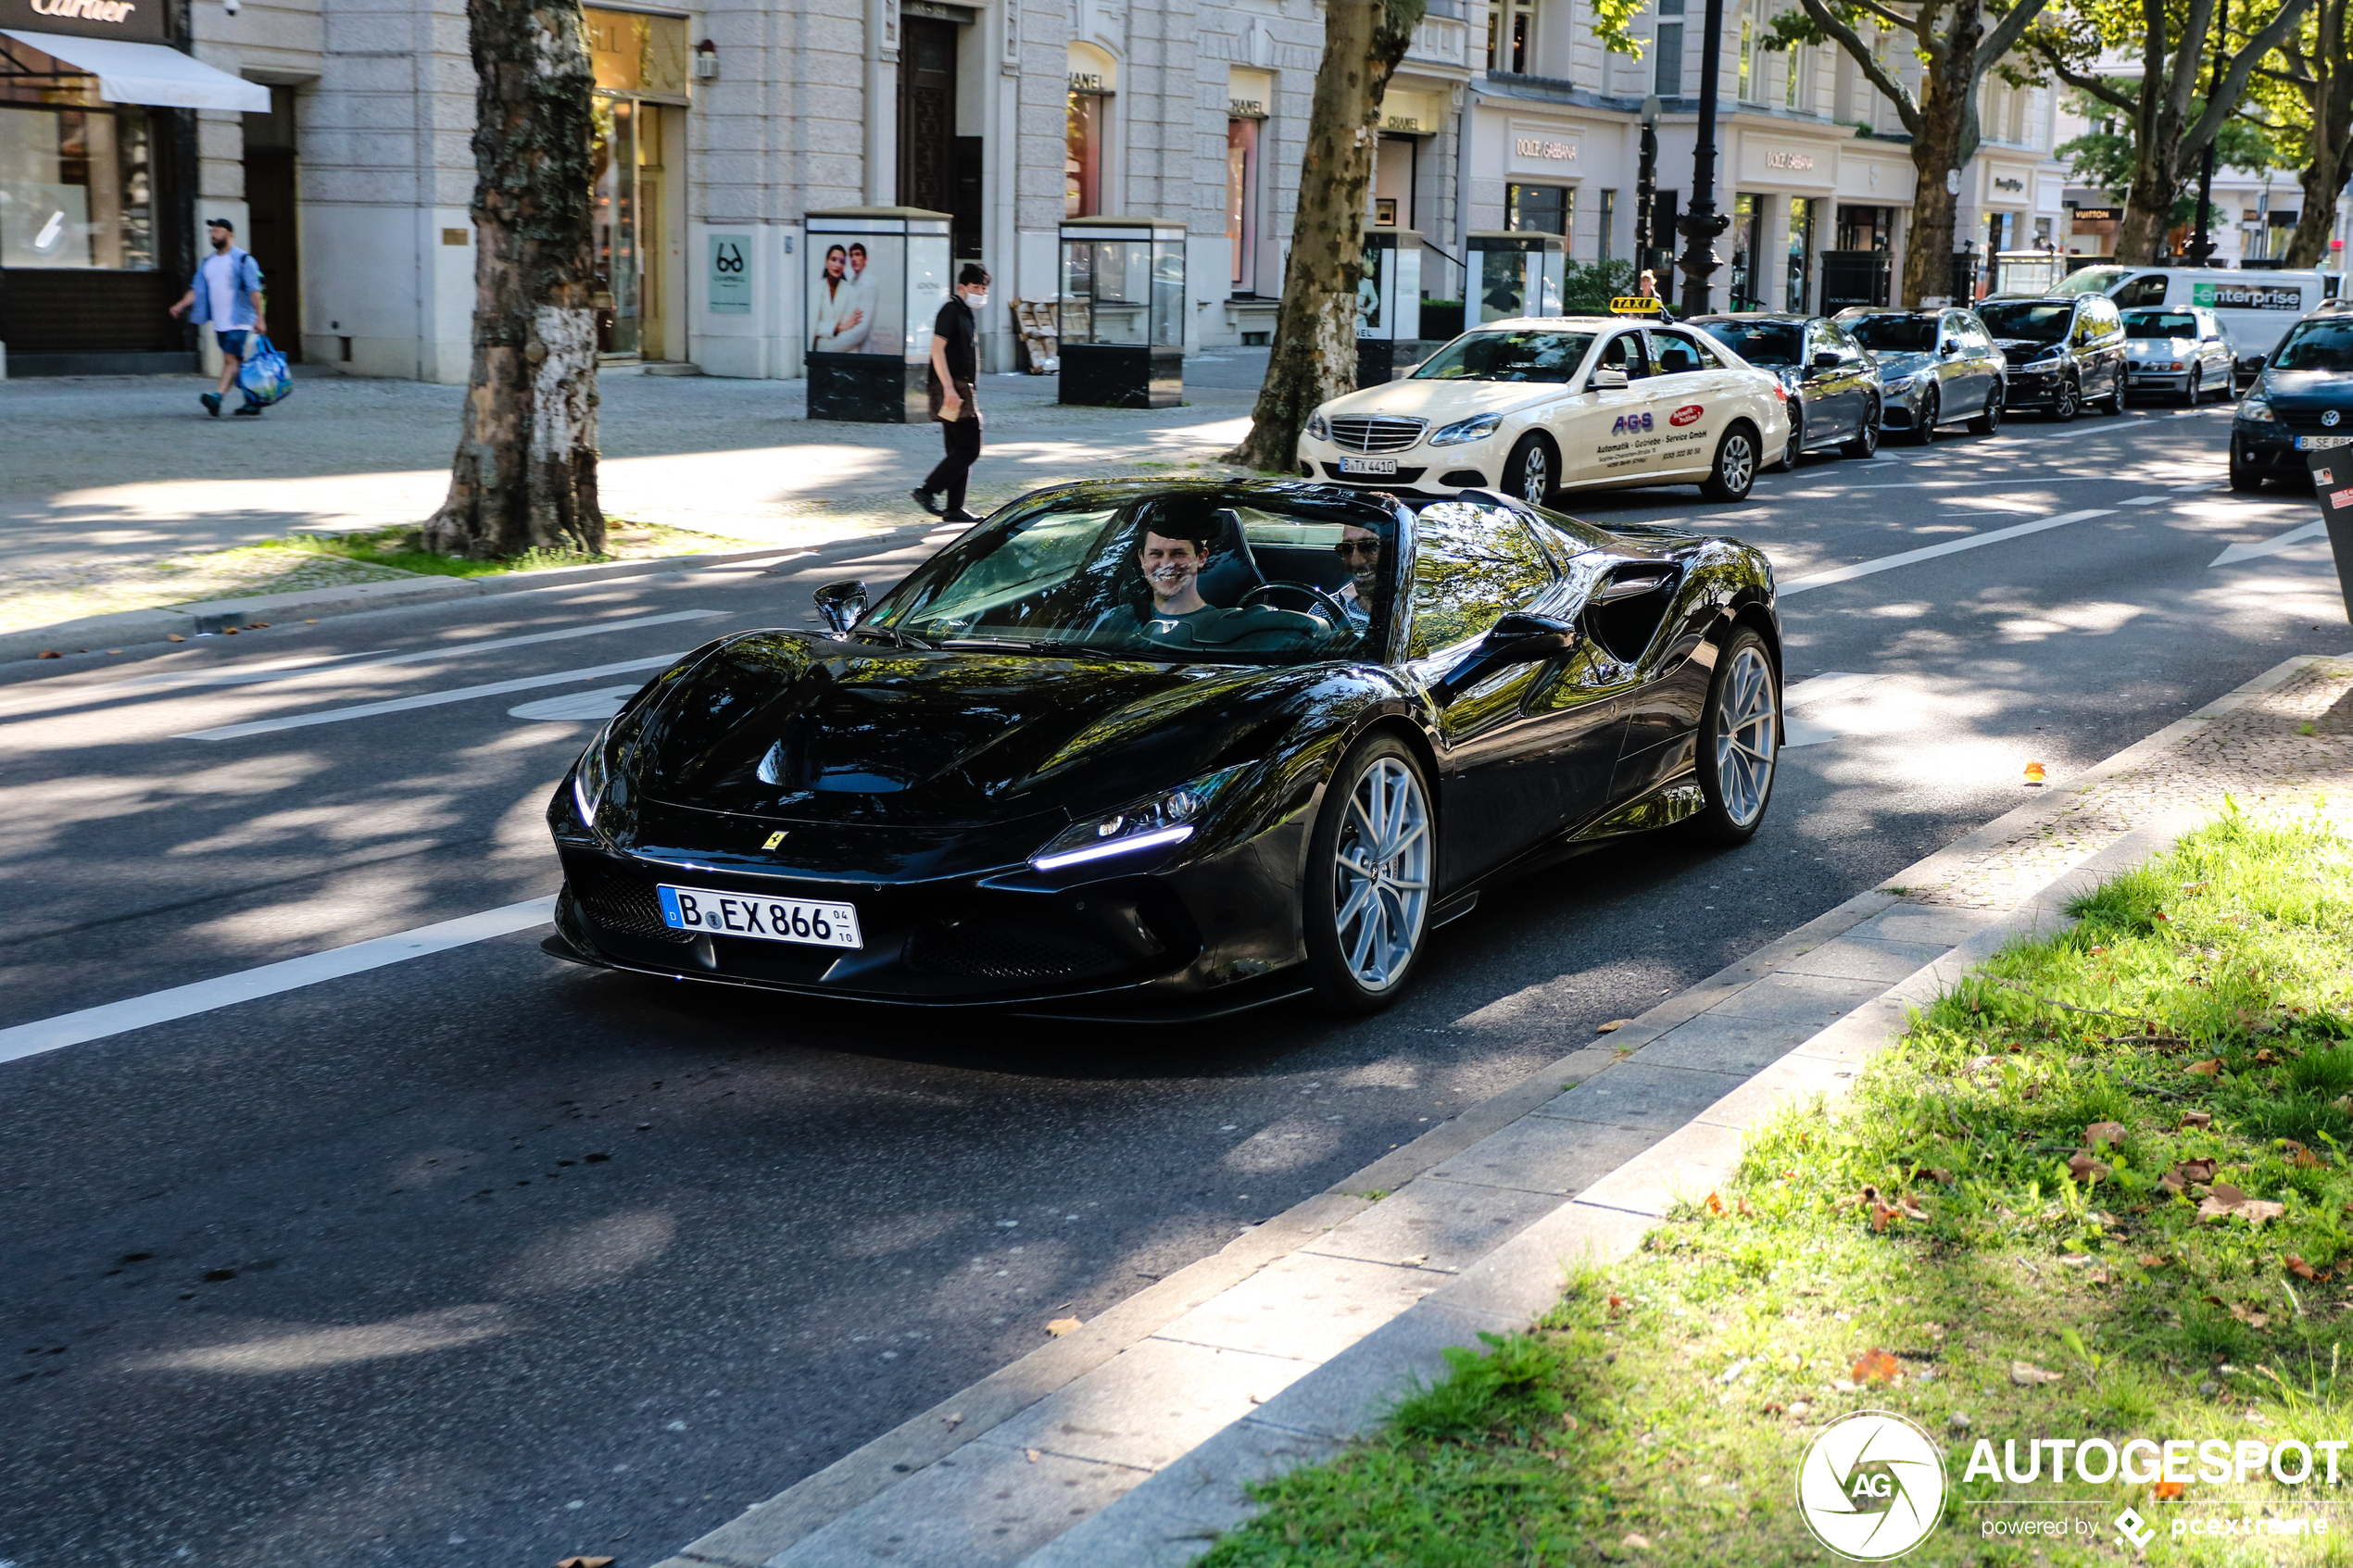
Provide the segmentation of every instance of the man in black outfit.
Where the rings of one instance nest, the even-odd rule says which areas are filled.
[[[925,512],[960,523],[980,521],[963,508],[969,470],[980,454],[982,424],[977,406],[975,310],[988,306],[990,274],[979,263],[967,263],[960,270],[956,287],[935,319],[927,386],[932,417],[942,423],[944,454],[940,462],[911,495]]]

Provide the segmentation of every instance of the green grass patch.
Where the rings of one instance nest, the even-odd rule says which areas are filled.
[[[744,547],[742,543],[656,524],[636,524],[608,517],[608,554],[534,548],[513,557],[477,560],[424,550],[415,529],[396,528],[355,533],[296,535],[238,547],[244,551],[333,557],[417,574],[470,577],[595,564],[620,559],[721,551]]]
[[[2345,1451],[2339,1488],[2279,1485],[2193,1480],[2178,1499],[2144,1484],[1964,1480],[1975,1442],[2054,1437],[2305,1441],[2353,1438],[2353,846],[2316,817],[2257,821],[2234,811],[2080,900],[2069,932],[2008,947],[1931,1008],[1865,1071],[1844,1106],[1795,1106],[1754,1135],[1734,1180],[1654,1232],[1635,1258],[1572,1278],[1555,1310],[1529,1333],[1451,1355],[1451,1377],[1402,1399],[1387,1427],[1338,1458],[1258,1488],[1264,1512],[1212,1549],[1205,1568],[1513,1568],[1629,1562],[1738,1566],[1833,1562],[1800,1521],[1793,1488],[1804,1449],[1826,1421],[1863,1408],[1906,1413],[1943,1442],[1950,1489],[1944,1521],[1905,1564],[2106,1563],[2137,1560],[2105,1529],[2095,1537],[1986,1540],[1983,1519],[2142,1514],[2159,1530],[2146,1561],[2201,1565],[2353,1562],[2353,1450]],[[2259,1511],[2331,1522],[2320,1538],[2171,1539],[2173,1521]],[[2072,1511],[2007,1507],[2030,1499],[2082,1499]]]

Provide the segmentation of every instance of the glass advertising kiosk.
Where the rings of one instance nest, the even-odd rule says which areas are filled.
[[[1559,312],[1565,268],[1565,243],[1561,235],[1539,232],[1474,232],[1466,237],[1466,262],[1471,283],[1466,305],[1466,326],[1515,317],[1555,315]]]
[[[1067,405],[1139,408],[1175,408],[1181,400],[1184,321],[1186,226],[1174,220],[1147,218],[1086,218],[1060,225],[1062,278],[1059,402]]]
[[[890,207],[813,211],[806,215],[806,305],[802,343],[808,370],[808,419],[868,422],[924,422],[929,419],[926,380],[934,319],[950,291],[950,216],[920,208]]]
[[[1421,361],[1428,345],[1421,341],[1420,232],[1412,230],[1376,226],[1365,229],[1359,288],[1357,332],[1357,387],[1383,384]]]

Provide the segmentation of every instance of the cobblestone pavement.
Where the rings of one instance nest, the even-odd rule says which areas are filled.
[[[2017,812],[1993,825],[2017,824],[1982,845],[1966,840],[1926,863],[1939,869],[1922,886],[1902,885],[1910,902],[2007,910],[2068,870],[2161,815],[2186,809],[2218,808],[2228,798],[2246,808],[2316,805],[2338,821],[2353,823],[2353,656],[2310,659],[2267,688],[2239,692],[2134,746],[2072,788],[2071,797],[2057,811]]]

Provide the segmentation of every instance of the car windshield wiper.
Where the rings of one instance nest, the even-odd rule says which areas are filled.
[[[1063,640],[1048,639],[1032,640],[986,637],[946,638],[937,646],[941,648],[1013,649],[1028,652],[1053,653],[1078,651],[1094,651],[1090,645]]]
[[[933,651],[937,646],[894,627],[884,625],[862,626],[853,629],[854,635],[870,636],[888,641],[899,646],[924,651]]]

